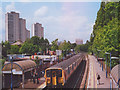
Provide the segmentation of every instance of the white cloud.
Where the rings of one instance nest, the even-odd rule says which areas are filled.
[[[0,32],[2,29],[2,8],[0,6],[0,22],[1,20],[0,25]]]
[[[69,8],[65,8],[66,6],[65,4],[64,7],[60,8],[63,10],[62,15],[54,16],[41,17],[40,15],[40,17],[36,17],[33,19],[36,19],[34,20],[43,24],[45,28],[45,34],[46,38],[49,38],[50,40],[51,41],[57,38],[60,40],[70,40],[72,42],[76,41],[75,40],[75,39],[80,38],[84,40],[84,42],[89,39],[89,37],[92,31],[92,28],[93,24],[89,23],[88,18],[89,17],[83,16],[80,15],[80,11],[76,10],[72,10]]]
[[[48,7],[44,6],[35,11],[34,16],[36,17],[40,16],[44,16],[47,12],[48,11]]]
[[[103,1],[114,2],[119,2],[120,0],[2,0],[2,2],[99,2]]]
[[[50,39],[50,41],[54,40],[54,39],[58,38],[58,39],[63,41],[64,40],[71,40],[69,41],[74,42],[76,38],[80,38],[84,40],[85,42],[88,38],[89,40],[89,35],[92,30],[91,23],[90,25],[86,16],[80,16],[76,14],[67,14],[65,15],[66,14],[59,16],[54,16],[42,17],[44,18],[39,17],[35,18],[35,21],[39,22],[43,24],[45,28],[45,34],[46,38]]]
[[[6,9],[6,11],[16,10],[15,9],[15,4],[12,2],[11,4],[7,5],[5,9]]]
[[[18,2],[31,2],[33,0],[18,0]]]
[[[16,10],[15,5],[14,1],[13,3],[12,1],[10,4],[5,7],[6,12],[9,12],[14,11],[20,13],[20,11]]]
[[[22,0],[2,0],[2,2],[23,2],[27,1],[32,2],[101,2],[101,0],[24,0],[26,1]],[[110,1],[118,2],[120,0],[112,0]],[[107,0],[105,0],[105,1],[106,1]]]

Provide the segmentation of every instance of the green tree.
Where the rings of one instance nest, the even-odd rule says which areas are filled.
[[[71,46],[69,42],[65,42],[67,41],[65,39],[64,42],[59,45],[59,49],[65,51],[69,52],[71,48]]]
[[[2,46],[2,55],[3,57],[7,57],[7,54],[11,52],[10,51],[11,46],[9,42],[8,41],[2,42],[4,41],[1,42]]]
[[[33,36],[30,40],[30,42],[34,45],[40,45],[40,38],[37,36]]]
[[[112,56],[119,56],[120,52],[120,37],[119,39],[120,33],[120,28],[119,24],[120,20],[119,18],[120,14],[119,9],[120,7],[119,2],[109,2],[105,4],[103,1],[101,4],[101,6],[97,14],[97,16],[94,27],[93,26],[93,31],[90,38],[89,46],[89,50],[95,52],[97,55],[97,50],[102,50],[99,55],[101,57],[105,57],[105,52],[111,52]],[[112,60],[112,66],[116,65],[117,63],[117,61],[114,61],[114,64]]]
[[[2,65],[3,66],[6,59],[0,59],[0,62]]]
[[[19,51],[21,53],[33,54],[39,51],[39,47],[36,45],[31,44],[33,43],[29,43],[25,42],[21,47]]]
[[[79,45],[78,44],[75,48],[75,51],[78,52],[83,51],[84,52],[88,52],[89,45],[89,41],[87,40],[85,44]]]
[[[57,46],[58,40],[59,39],[56,39],[53,41],[52,42],[51,50],[54,51],[56,51],[58,48],[58,44]]]
[[[19,54],[19,46],[15,45],[11,45],[10,53],[13,54]]]
[[[76,43],[72,43],[71,46],[72,50],[73,49],[77,46]]]
[[[45,52],[46,52],[46,48],[49,48],[49,43],[48,39],[43,40],[45,39],[42,37],[41,40],[38,36],[34,36],[30,39],[27,39],[23,44],[19,51],[20,53],[24,53],[33,54],[37,52],[42,52],[40,51]]]

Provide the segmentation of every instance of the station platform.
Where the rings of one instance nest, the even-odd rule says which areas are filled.
[[[88,83],[87,88],[110,88],[110,78],[108,78],[110,77],[106,78],[106,73],[104,69],[102,72],[102,67],[100,67],[100,65],[96,58],[94,56],[90,55],[88,56],[89,60],[89,68],[88,79]],[[97,84],[97,74],[101,75],[100,76],[100,84]]]
[[[32,90],[35,89],[36,90],[37,88],[40,89],[41,87],[41,89],[45,87],[45,78],[43,77],[41,77],[39,81],[39,84],[37,84],[37,79],[35,84],[34,82],[33,84],[33,81],[29,80],[24,84],[24,88],[25,90],[28,89]],[[21,88],[22,89],[21,85],[19,88],[20,89]]]

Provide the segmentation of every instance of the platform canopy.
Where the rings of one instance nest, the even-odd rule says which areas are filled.
[[[116,83],[118,83],[118,81],[120,78],[120,64],[119,64],[114,67],[113,68],[111,71],[111,74]]]
[[[12,63],[12,70],[13,74],[23,74],[21,73],[29,71],[35,68],[36,67],[36,63],[34,61],[30,60],[26,60],[22,61],[17,61]],[[11,73],[11,63],[9,62],[5,62],[4,66],[2,68],[2,72],[5,73]]]

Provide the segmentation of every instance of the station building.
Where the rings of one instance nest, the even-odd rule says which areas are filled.
[[[13,88],[20,86],[22,83],[22,88],[24,88],[24,84],[27,80],[31,78],[31,71],[35,70],[36,66],[36,63],[34,61],[30,60],[17,60],[19,61],[14,61],[12,62],[6,61],[3,67],[2,68],[2,86],[3,90],[5,88],[10,88],[11,86],[11,77],[12,79],[12,84]]]

